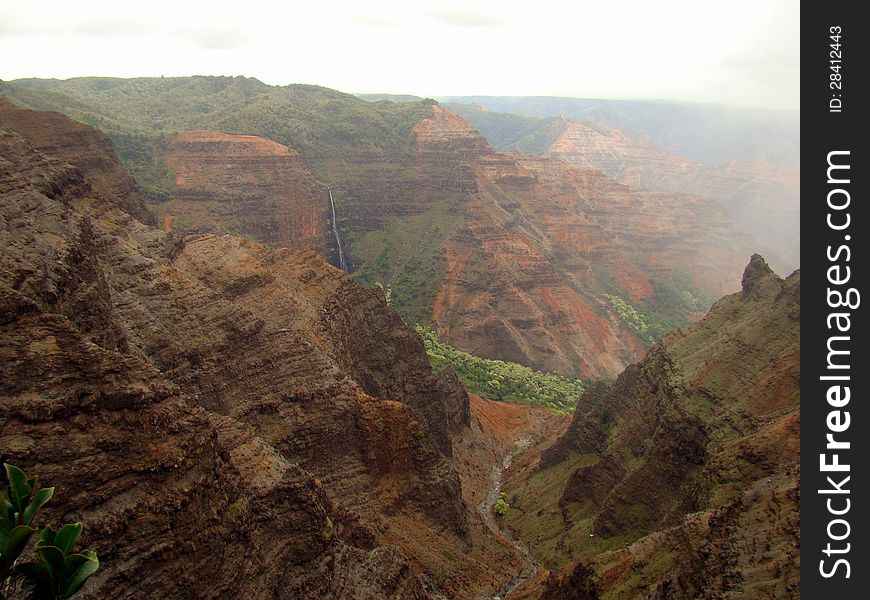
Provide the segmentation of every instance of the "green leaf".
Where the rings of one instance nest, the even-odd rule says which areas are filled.
[[[99,569],[100,564],[96,554],[93,551],[85,550],[80,553],[71,555],[67,558],[61,583],[61,598],[68,598],[77,592],[88,578]]]
[[[41,533],[36,543],[36,547],[38,548],[44,545],[50,546],[55,545],[55,539],[57,532],[49,525],[44,528]]]
[[[4,545],[0,550],[8,564],[11,564],[18,558],[36,529],[25,525],[21,525],[14,528],[9,534]]]
[[[73,549],[82,532],[83,527],[81,523],[65,524],[57,533],[53,545],[58,548],[66,555],[70,553]]]
[[[31,491],[26,474],[19,468],[8,463],[4,463],[10,488],[10,500],[16,512],[22,513],[23,509],[30,497]]]
[[[56,546],[45,545],[37,548],[37,552],[47,573],[53,589],[56,589],[59,578],[64,565],[65,557],[62,551]]]
[[[24,524],[30,525],[38,510],[52,498],[54,491],[54,487],[39,489],[34,496],[32,502],[24,509]]]
[[[15,527],[15,512],[12,505],[4,494],[0,494],[0,530],[8,532]]]

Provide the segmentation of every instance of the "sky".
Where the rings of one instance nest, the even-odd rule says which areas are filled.
[[[479,0],[418,2],[413,0],[212,1],[152,0],[145,2],[0,0],[0,80],[26,77],[240,75],[255,77],[269,84],[312,83],[352,93],[397,93],[424,96],[499,95],[681,100],[789,110],[799,109],[799,0],[595,0]]]

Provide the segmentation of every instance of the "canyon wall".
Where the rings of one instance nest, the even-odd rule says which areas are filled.
[[[325,190],[306,169],[297,153],[276,142],[256,136],[231,134],[200,130],[181,132],[154,144],[154,160],[162,161],[174,177],[174,188],[169,201],[159,206],[169,226],[183,229],[188,232],[221,232],[249,236],[265,244],[290,248],[310,248],[324,255],[328,246],[326,219],[328,204]]]
[[[0,116],[0,182],[3,256],[0,262],[0,295],[2,299],[0,456],[58,489],[41,516],[50,522],[81,520],[85,527],[84,545],[97,551],[103,566],[87,585],[83,597],[152,598],[182,597],[311,598],[427,598],[440,593],[472,597],[496,588],[514,567],[514,553],[494,541],[462,496],[460,477],[452,462],[453,440],[469,427],[469,399],[451,370],[433,377],[421,342],[377,292],[361,288],[310,250],[275,249],[238,237],[210,234],[185,237],[151,227],[134,217],[138,189],[121,186],[105,195],[89,164],[70,164],[63,153],[37,147],[24,125],[46,119],[60,137],[79,130],[90,148],[102,135],[62,117],[5,107]],[[94,164],[118,164],[109,148]]]
[[[537,368],[586,377],[613,377],[642,354],[664,332],[698,318],[715,298],[738,288],[740,269],[755,247],[717,202],[697,195],[647,190],[620,184],[589,164],[570,166],[562,160],[496,152],[466,120],[429,101],[411,103],[367,102],[313,85],[276,88],[241,78],[181,78],[170,80],[136,80],[143,90],[140,104],[125,101],[134,81],[109,79],[46,84],[56,96],[40,96],[41,88],[22,83],[3,87],[20,101],[49,103],[70,93],[69,111],[109,128],[135,164],[143,153],[168,169],[169,189],[149,195],[165,229],[192,232],[240,233],[267,245],[310,248],[338,263],[327,217],[328,199],[318,181],[333,188],[339,231],[356,280],[369,288],[378,283],[391,290],[392,303],[408,323],[432,323],[447,343],[482,356],[515,361]],[[194,106],[212,107],[208,113],[195,112]],[[151,132],[141,139],[130,130]]]
[[[799,519],[800,271],[782,280],[756,254],[744,271],[741,291],[717,301],[706,318],[688,328],[672,333],[650,351],[645,360],[626,369],[613,384],[592,386],[584,395],[568,429],[542,457],[535,474],[515,483],[515,503],[522,509],[544,497],[541,481],[557,491],[547,515],[518,516],[513,525],[536,540],[531,549],[544,553],[551,569],[567,562],[569,571],[579,559],[591,571],[603,598],[646,593],[648,597],[677,598],[717,597],[722,594],[757,597],[790,597],[798,591]],[[566,586],[570,575],[554,575],[550,587]],[[557,533],[543,534],[550,519],[561,524]]]

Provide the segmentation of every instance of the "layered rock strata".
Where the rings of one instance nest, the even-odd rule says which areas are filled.
[[[791,597],[798,589],[799,522],[800,272],[783,279],[774,274],[761,257],[755,254],[745,271],[742,291],[717,301],[706,318],[689,328],[672,333],[641,362],[628,368],[612,385],[596,385],[586,392],[566,433],[541,457],[537,476],[517,485],[517,503],[522,507],[540,494],[534,481],[563,481],[557,509],[537,519],[518,520],[517,527],[538,538],[538,552],[542,547],[538,531],[550,517],[562,523],[556,554],[548,555],[549,566],[580,559],[591,570],[603,598],[637,594],[673,598],[717,597],[721,594],[758,597]],[[562,589],[571,579],[568,573],[551,581],[552,589]]]
[[[155,144],[154,159],[162,161],[173,175],[175,185],[169,200],[159,208],[171,218],[172,226],[191,232],[222,232],[249,236],[264,244],[299,249],[312,249],[324,255],[328,246],[326,218],[328,204],[326,191],[306,169],[297,153],[282,145],[258,136],[230,134],[201,130],[181,132]]]
[[[139,190],[122,186],[107,194],[91,177],[89,163],[76,165],[29,140],[27,126],[42,117],[15,110],[0,118],[0,243],[4,249],[0,266],[0,404],[0,455],[59,491],[42,515],[50,522],[81,520],[85,526],[84,544],[97,550],[103,566],[83,591],[86,597],[425,598],[440,594],[470,598],[496,588],[514,556],[491,538],[463,499],[459,474],[451,463],[453,440],[469,427],[469,397],[450,370],[433,377],[420,339],[376,293],[359,287],[313,252],[270,248],[243,238],[211,234],[188,237],[150,227],[131,214]],[[101,140],[100,134],[59,116],[45,117],[62,136],[64,127]]]

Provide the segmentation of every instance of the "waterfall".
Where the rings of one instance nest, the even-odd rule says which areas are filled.
[[[332,226],[332,230],[338,251],[339,261],[339,266],[343,271],[348,272],[348,267],[345,259],[339,232],[336,221],[336,215],[335,206],[330,186],[327,190],[329,194],[329,198],[331,207],[331,213],[332,217],[331,222]]]

